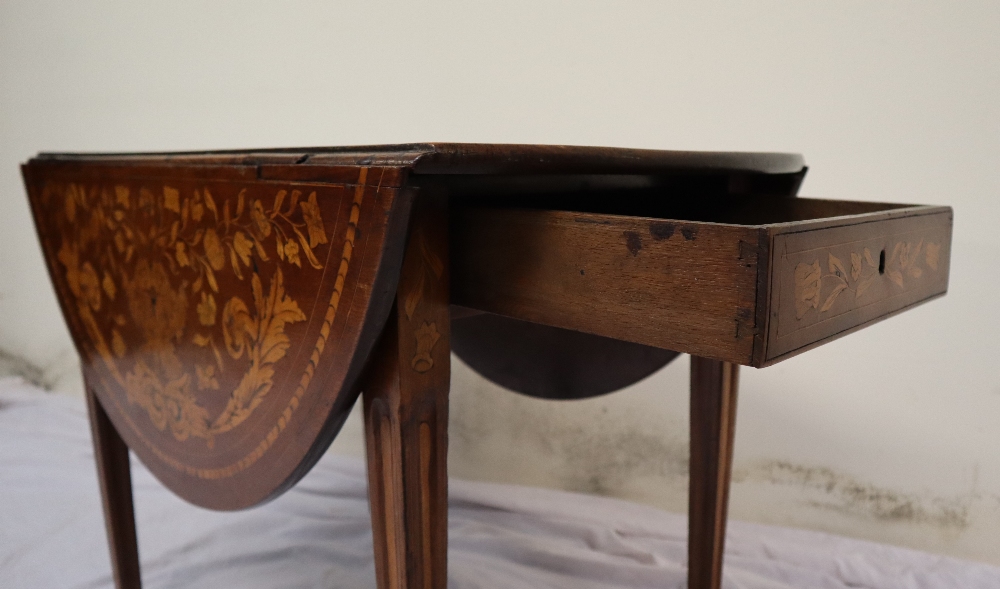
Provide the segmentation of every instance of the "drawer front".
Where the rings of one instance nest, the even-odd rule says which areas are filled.
[[[856,224],[777,234],[773,239],[768,330],[765,363],[770,364],[834,339],[920,303],[944,294],[947,290],[952,228],[951,209],[936,209],[936,213],[870,221]]]

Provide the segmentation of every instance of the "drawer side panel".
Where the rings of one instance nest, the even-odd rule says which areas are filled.
[[[455,304],[519,319],[742,364],[750,364],[754,337],[757,282],[758,231],[749,227],[557,211],[475,209],[455,212],[452,227],[452,300]]]

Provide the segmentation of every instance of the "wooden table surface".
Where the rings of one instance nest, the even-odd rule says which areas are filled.
[[[22,167],[46,262],[84,368],[118,587],[139,587],[139,574],[127,458],[130,448],[168,488],[195,504],[216,509],[242,509],[275,497],[301,479],[331,443],[358,397],[364,395],[378,586],[443,588],[446,582],[447,410],[451,349],[488,378],[519,392],[550,398],[577,398],[609,392],[651,373],[681,352],[693,355],[690,587],[719,587],[734,426],[738,365],[767,366],[946,293],[953,217],[950,208],[795,198],[806,171],[802,158],[792,154],[716,153],[525,145],[411,144],[407,145],[168,154],[41,154]]]

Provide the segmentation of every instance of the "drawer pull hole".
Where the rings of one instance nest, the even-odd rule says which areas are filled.
[[[878,270],[880,275],[885,273],[886,253],[884,249],[880,252],[879,261],[879,265]]]

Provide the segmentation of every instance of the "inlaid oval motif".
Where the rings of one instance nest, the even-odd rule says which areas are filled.
[[[367,169],[361,168],[356,185],[320,185],[129,178],[53,178],[42,184],[40,201],[46,214],[38,217],[51,270],[84,361],[85,375],[125,439],[163,480],[183,496],[203,505],[227,508],[249,501],[215,500],[205,488],[185,493],[185,479],[220,481],[253,469],[277,445],[306,456],[312,437],[319,436],[331,413],[345,413],[350,406],[343,384],[358,373],[357,345],[367,312],[390,206],[393,190],[368,186]],[[299,464],[287,457],[263,461],[289,475]],[[364,243],[357,243],[363,216],[369,220]],[[294,420],[295,434],[282,436]]]

